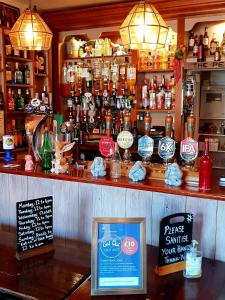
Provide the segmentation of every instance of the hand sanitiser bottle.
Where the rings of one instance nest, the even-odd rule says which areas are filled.
[[[183,276],[187,278],[197,278],[201,277],[202,273],[202,255],[201,251],[198,251],[197,247],[198,243],[196,240],[192,240],[192,244],[189,246],[187,251],[185,254],[185,267],[183,271]]]

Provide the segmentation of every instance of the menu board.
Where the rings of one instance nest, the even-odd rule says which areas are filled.
[[[184,261],[184,254],[186,250],[186,246],[191,244],[192,238],[193,215],[189,213],[178,213],[166,217],[161,220],[160,225],[159,249],[158,266],[159,267],[167,265]],[[174,220],[176,222],[171,222]]]
[[[17,253],[23,252],[51,244],[53,241],[53,200],[52,196],[48,196],[50,197],[46,197],[19,202],[18,201],[16,205],[17,221]]]

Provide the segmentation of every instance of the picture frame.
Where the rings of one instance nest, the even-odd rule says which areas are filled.
[[[146,222],[145,218],[94,218],[92,222],[92,239],[91,262],[91,295],[108,295],[131,294],[143,294],[147,293],[147,274],[146,251]]]
[[[2,2],[0,2],[0,21],[1,21],[0,25],[4,27],[11,28],[12,28],[16,21],[20,15],[20,9],[16,7],[12,6]]]

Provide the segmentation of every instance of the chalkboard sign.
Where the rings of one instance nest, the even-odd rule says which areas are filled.
[[[53,250],[52,244],[53,242],[53,200],[51,196],[50,197],[46,197],[19,202],[18,201],[16,205],[17,221],[17,258],[21,259],[36,255],[43,253],[49,252]]]
[[[183,269],[183,264],[179,264],[179,263],[184,261],[184,254],[186,250],[186,246],[191,244],[192,238],[193,215],[189,213],[178,213],[166,217],[161,220],[160,225],[159,247],[158,268],[159,269],[162,267],[169,265],[176,264],[181,267],[179,269]],[[175,267],[173,271],[179,271]],[[163,274],[169,274],[168,272]],[[171,267],[170,270],[173,270]]]

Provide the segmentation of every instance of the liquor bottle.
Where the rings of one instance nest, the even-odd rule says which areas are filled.
[[[149,113],[147,112],[144,117],[144,134],[146,135],[150,135],[151,125],[152,118],[151,117]]]
[[[29,89],[26,89],[25,93],[24,98],[25,105],[29,104],[31,99],[30,93]]]
[[[211,40],[210,43],[210,55],[214,55],[216,51],[217,44],[216,41],[215,34],[214,32]]]
[[[105,83],[105,84],[109,82],[110,80],[110,62],[108,61],[104,61],[102,69],[102,73],[103,83]]]
[[[25,84],[30,85],[31,83],[31,79],[30,70],[28,66],[28,65],[25,66],[24,75],[24,80],[25,78],[24,82]]]
[[[195,32],[191,31],[189,36],[188,47],[189,51],[193,51],[193,49],[195,41],[194,37],[194,33]]]
[[[131,130],[131,131],[133,138],[134,142],[133,143],[133,147],[137,148],[138,144],[138,132],[137,121],[134,121],[134,126]]]
[[[12,83],[12,72],[11,65],[8,61],[6,64],[6,82],[8,83]]]
[[[170,137],[172,136],[172,131],[173,117],[172,117],[170,112],[168,112],[167,116],[165,118],[165,136]]]
[[[12,95],[11,89],[9,87],[7,96],[8,110],[10,111],[14,111],[15,109],[15,104],[14,99]]]
[[[156,92],[155,90],[153,78],[152,77],[151,85],[151,89],[149,91],[149,108],[152,109],[156,109]]]
[[[198,46],[197,59],[198,62],[203,62],[204,60],[204,51],[205,47],[204,49],[203,39],[203,35],[200,35]]]
[[[113,154],[111,162],[110,173],[111,178],[115,179],[119,179],[121,176],[121,157],[119,152],[119,148],[117,143],[115,143],[114,153]]]
[[[67,68],[66,63],[64,63],[62,69],[62,84],[66,84],[67,82]]]
[[[23,84],[24,80],[23,79],[23,74],[21,70],[20,71],[18,62],[16,62],[15,67],[14,82],[16,84]]]
[[[111,66],[111,78],[113,85],[114,88],[117,88],[117,84],[119,79],[119,64],[116,58],[115,58],[112,63]]]
[[[196,120],[192,111],[190,114],[191,115],[187,117],[187,136],[191,138],[194,138],[195,124],[195,120]]]
[[[43,104],[48,105],[49,105],[49,96],[47,91],[47,87],[45,86],[44,85],[43,90],[41,94],[41,99]]]
[[[205,27],[205,30],[203,38],[203,44],[205,49],[207,50],[209,47],[209,42],[208,29],[209,28]]]
[[[24,110],[24,107],[25,105],[23,96],[21,94],[21,89],[18,89],[18,93],[16,97],[15,98],[15,110]]]
[[[225,55],[225,31],[223,34],[223,39],[221,45],[221,54],[224,55]]]
[[[204,148],[204,153],[199,162],[199,189],[205,191],[207,191],[211,189],[212,181],[212,160],[210,156],[209,155],[209,140],[207,139],[205,139]]]
[[[195,35],[194,40],[193,52],[193,56],[197,56],[198,52],[198,37],[199,36]]]
[[[214,56],[214,61],[220,61],[221,60],[221,56],[220,51],[219,42],[217,42],[216,50]]]
[[[0,87],[0,110],[3,110],[4,108],[4,98],[1,86]]]
[[[127,69],[127,86],[129,91],[131,91],[134,86],[135,86],[136,82],[136,66],[133,64],[128,64]]]
[[[49,136],[48,128],[46,126],[44,134],[44,139],[43,144],[41,149],[42,167],[43,170],[50,170],[52,166],[52,147]]]
[[[144,83],[142,87],[142,108],[147,109],[149,107],[148,98],[148,84],[146,79],[145,78]]]
[[[111,113],[111,109],[110,111],[109,109],[105,117],[106,123],[106,135],[110,137],[111,136],[112,128],[113,118]]]

